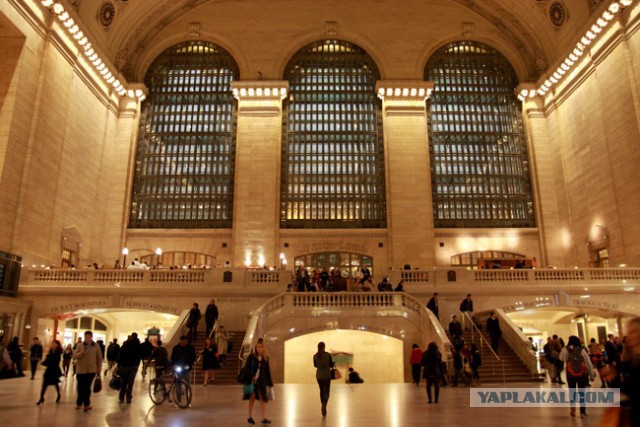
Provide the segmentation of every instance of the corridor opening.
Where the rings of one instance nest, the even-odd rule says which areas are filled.
[[[344,378],[349,367],[353,367],[367,383],[402,383],[405,379],[404,343],[399,339],[377,333],[360,330],[335,329],[306,334],[284,341],[284,383],[315,383],[315,369],[313,365],[313,356],[317,351],[317,344],[321,341],[326,342],[326,350],[332,353],[338,369],[342,372]]]

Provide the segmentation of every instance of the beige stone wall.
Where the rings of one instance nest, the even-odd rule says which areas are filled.
[[[0,248],[24,256],[24,264],[60,264],[63,228],[76,227],[81,237],[80,264],[100,261],[105,230],[108,196],[111,191],[122,192],[124,181],[118,182],[115,190],[111,187],[111,163],[117,118],[117,108],[106,89],[88,70],[83,58],[64,35],[56,22],[48,24],[44,15],[28,15],[26,10],[38,12],[26,5],[22,15],[3,1],[2,10],[26,38],[5,97],[0,118],[2,125],[0,152],[3,191],[0,195],[3,211],[0,226]]]
[[[589,232],[594,226],[605,226],[609,232],[609,252],[611,265],[616,266],[620,264],[637,265],[640,261],[640,224],[636,219],[640,213],[640,178],[638,166],[640,159],[638,144],[640,138],[637,81],[631,59],[640,34],[636,32],[628,43],[620,39],[607,46],[601,46],[593,50],[591,61],[584,71],[584,78],[579,85],[567,87],[547,104],[550,146],[555,148],[555,156],[561,160],[548,163],[548,170],[539,168],[537,174],[546,183],[539,188],[541,192],[551,191],[559,196],[558,214],[567,263],[588,266],[589,255],[586,243]],[[538,158],[538,166],[544,158]]]

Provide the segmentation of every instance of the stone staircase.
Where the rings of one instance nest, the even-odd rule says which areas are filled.
[[[231,350],[227,355],[226,361],[221,363],[221,369],[215,371],[215,380],[208,385],[222,385],[237,384],[236,379],[239,367],[239,361],[237,356],[243,342],[245,333],[244,331],[228,331]],[[204,347],[205,339],[205,331],[198,330],[198,339],[192,342],[198,356]],[[193,384],[204,384],[204,374],[202,370],[202,363],[201,359],[196,364],[195,379],[191,379]]]
[[[514,351],[504,339],[501,339],[498,349],[497,355],[504,363],[505,383],[534,383],[545,382],[544,374],[532,375],[527,368]],[[503,383],[502,362],[497,360],[487,344],[490,340],[488,334],[482,332],[486,341],[481,347],[480,338],[477,331],[474,331],[473,338],[470,329],[464,332],[464,342],[467,344],[475,343],[477,346],[482,358],[482,364],[479,370],[480,379],[482,383]]]

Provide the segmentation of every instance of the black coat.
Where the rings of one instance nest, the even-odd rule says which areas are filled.
[[[439,309],[437,299],[434,297],[432,297],[428,302],[426,306],[427,308],[433,312],[436,317],[438,317],[439,313]]]
[[[440,378],[441,374],[442,357],[439,351],[433,352],[425,351],[422,356],[421,363],[424,369],[423,374],[423,378]]]
[[[210,323],[214,323],[215,321],[219,316],[218,307],[214,304],[209,304],[206,309],[205,314],[205,318],[206,322]]]
[[[196,353],[194,348],[191,344],[187,344],[184,346],[178,345],[173,347],[171,355],[171,363],[174,365],[179,365],[184,367],[189,366],[189,371],[193,366],[196,360]]]
[[[462,326],[460,322],[453,322],[453,321],[449,323],[449,333],[454,337],[459,337],[463,335],[463,333]]]
[[[487,332],[493,337],[498,337],[502,335],[501,329],[499,323],[499,319],[489,317],[487,321]]]
[[[59,379],[63,374],[60,368],[61,353],[50,351],[47,355],[45,361],[41,364],[46,367],[43,377],[44,384],[49,385],[55,385],[59,383]]]
[[[219,359],[216,355],[217,351],[217,347],[215,344],[211,344],[211,346],[204,348],[201,353],[202,355],[202,370],[220,369],[221,367]]]
[[[136,367],[139,365],[142,358],[142,350],[140,342],[138,338],[131,338],[122,345],[120,351],[118,361],[118,365],[125,367]]]

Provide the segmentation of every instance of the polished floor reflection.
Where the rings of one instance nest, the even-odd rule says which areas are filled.
[[[398,427],[431,425],[444,426],[542,426],[598,426],[604,409],[588,408],[589,418],[570,420],[567,409],[535,408],[508,408],[499,410],[469,407],[469,389],[442,387],[439,405],[427,404],[425,390],[408,384],[368,384],[350,385],[333,383],[327,418],[322,420],[317,387],[313,385],[291,384],[277,384],[275,390],[276,400],[268,404],[268,415],[274,426],[299,427],[303,426],[368,427]],[[0,419],[3,425],[26,426],[164,426],[174,427],[191,426],[246,426],[247,404],[241,401],[241,386],[195,386],[192,409],[181,410],[167,402],[157,407],[152,404],[147,393],[148,383],[138,376],[132,405],[119,404],[116,392],[107,388],[93,398],[93,410],[86,413],[75,410],[75,381],[71,378],[61,385],[62,402],[55,404],[55,391],[49,387],[44,406],[35,406],[41,385],[41,372],[33,382],[28,377],[0,381]],[[260,414],[256,404],[253,414],[259,425]]]

